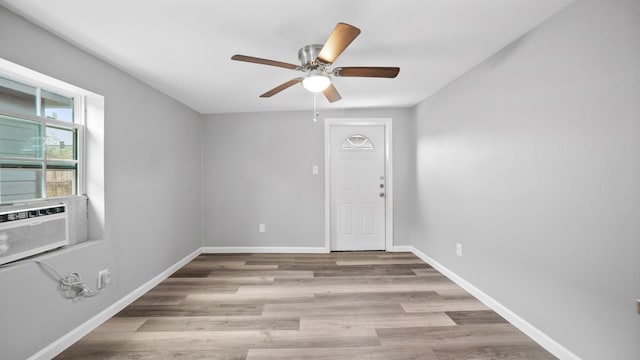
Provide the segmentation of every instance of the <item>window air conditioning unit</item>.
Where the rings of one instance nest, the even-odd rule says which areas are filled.
[[[57,204],[55,205],[18,209],[4,210],[0,209],[0,265],[69,244],[68,227],[68,216],[66,204]]]

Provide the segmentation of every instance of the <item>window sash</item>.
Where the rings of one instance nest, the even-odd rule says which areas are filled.
[[[62,196],[76,196],[84,193],[84,169],[82,165],[84,160],[84,110],[77,111],[84,108],[84,98],[80,96],[74,96],[74,122],[63,121],[31,114],[17,113],[0,109],[0,114],[26,123],[37,123],[41,127],[42,147],[37,158],[22,157],[0,156],[0,163],[2,168],[26,171],[30,169],[36,171],[36,189],[33,193],[35,197],[22,198],[18,196],[14,197],[0,194],[0,204],[10,203],[20,201],[40,200],[53,197],[48,196],[48,184],[47,175],[48,171],[63,170],[71,170],[75,173],[70,194]],[[73,131],[73,159],[47,159],[46,138],[48,128]]]

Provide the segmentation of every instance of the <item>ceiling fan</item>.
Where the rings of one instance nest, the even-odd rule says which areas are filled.
[[[339,56],[361,32],[357,27],[343,23],[338,23],[324,45],[320,44],[313,44],[304,46],[297,52],[301,65],[297,65],[278,61],[242,55],[232,55],[232,60],[254,63],[285,68],[303,72],[304,75],[288,81],[260,95],[263,98],[267,98],[301,82],[304,88],[314,93],[322,92],[329,102],[333,103],[341,99],[341,96],[332,82],[333,77],[361,77],[394,78],[399,74],[399,67],[338,67],[329,69]]]

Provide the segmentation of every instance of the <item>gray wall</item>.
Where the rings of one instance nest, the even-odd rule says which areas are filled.
[[[206,115],[203,127],[203,246],[226,247],[325,247],[324,182],[324,118],[341,117],[391,117],[393,121],[394,163],[394,235],[395,245],[409,244],[411,200],[410,187],[412,165],[409,145],[411,114],[410,109],[367,109],[369,110],[322,111],[317,124],[312,121],[312,112],[279,112]],[[258,223],[266,223],[266,233],[258,233]],[[312,165],[319,165],[319,175],[311,175]]]
[[[0,357],[4,359],[21,359],[30,356],[84,322],[200,247],[200,194],[201,188],[200,143],[201,119],[200,115],[124,73],[67,43],[0,7],[0,57],[105,96],[105,145],[104,192],[106,208],[105,239],[76,246],[47,257],[46,261],[55,266],[60,273],[78,272],[91,287],[95,286],[97,272],[106,266],[112,270],[113,285],[99,296],[76,303],[63,299],[56,290],[56,283],[34,264],[28,264],[0,270]]]
[[[640,296],[640,66],[640,3],[636,0],[578,1],[532,32],[523,37],[415,108],[417,135],[415,226],[413,230],[413,245],[486,293],[584,359],[640,359],[640,317],[635,310],[635,299]],[[455,257],[455,242],[463,243],[464,257]]]

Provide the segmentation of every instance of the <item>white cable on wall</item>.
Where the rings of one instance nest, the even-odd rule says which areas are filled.
[[[66,275],[62,276],[54,267],[47,263],[39,260],[24,260],[18,262],[7,264],[0,267],[5,267],[8,265],[14,265],[20,263],[35,263],[51,271],[58,279],[58,288],[64,298],[73,300],[74,302],[82,300],[87,297],[92,297],[101,293],[106,287],[106,283],[100,288],[95,290],[88,287],[81,279],[80,275],[77,273],[67,273]]]
[[[94,290],[88,287],[81,279],[79,273],[69,273],[63,276],[62,276],[50,265],[48,263],[37,260],[31,260],[34,262],[43,265],[53,271],[59,280],[59,289],[64,298],[80,301],[87,297],[91,297],[100,294],[104,288]]]

